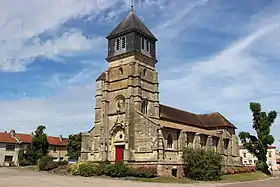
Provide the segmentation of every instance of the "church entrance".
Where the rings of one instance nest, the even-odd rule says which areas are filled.
[[[120,162],[123,161],[124,155],[124,145],[115,145],[115,160],[116,162]]]

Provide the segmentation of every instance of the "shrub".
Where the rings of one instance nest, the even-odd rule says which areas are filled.
[[[128,173],[128,169],[127,165],[126,165],[122,163],[117,163],[115,164],[105,165],[105,167],[104,171],[105,175],[113,177],[126,177]]]
[[[38,165],[39,170],[44,170],[44,172],[46,167],[50,162],[54,162],[51,156],[43,156],[40,160],[39,158]]]
[[[43,170],[45,171],[49,171],[54,169],[58,167],[59,165],[57,162],[51,161],[47,163]]]
[[[157,168],[155,167],[150,166],[148,167],[141,166],[139,167],[129,167],[128,171],[128,175],[130,176],[144,178],[152,178],[157,176]]]
[[[242,173],[246,173],[255,172],[256,170],[256,166],[244,166],[240,167],[236,167],[224,168],[223,167],[222,172],[224,175],[233,174]]]
[[[79,164],[78,171],[79,175],[86,177],[89,177],[94,175],[94,171],[93,164],[88,162],[84,163],[83,162],[80,166]]]
[[[96,163],[95,165],[94,163],[93,169],[93,173],[95,176],[99,176],[103,175],[105,170],[105,166],[109,164],[101,163]]]
[[[68,172],[72,174],[70,175],[80,175],[79,170],[79,166],[84,163],[75,163],[77,164],[72,164],[69,169]]]
[[[28,155],[25,154],[23,149],[20,149],[19,151],[18,158],[19,164],[20,166],[24,166],[33,165],[34,163],[33,159]]]
[[[191,179],[195,180],[212,181],[216,180],[220,180],[220,179],[222,175],[222,164],[221,166],[222,159],[221,155],[213,151],[211,151],[200,149],[185,148],[183,152],[183,156],[185,165],[184,172],[185,170],[185,176]]]
[[[66,165],[68,164],[68,161],[66,160],[62,160],[64,161],[59,161],[57,162],[59,166]]]

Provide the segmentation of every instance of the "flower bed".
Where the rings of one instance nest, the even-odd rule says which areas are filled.
[[[255,172],[256,170],[256,166],[243,166],[241,167],[237,167],[223,168],[222,171],[224,175],[234,174],[243,173],[248,173]]]

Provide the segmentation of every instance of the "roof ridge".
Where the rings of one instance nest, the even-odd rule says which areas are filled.
[[[189,112],[182,109],[180,109],[170,106],[164,104],[160,104],[160,105],[174,109],[180,111],[192,114],[197,115],[196,113]]]
[[[180,109],[170,106],[162,104],[160,104],[160,105],[171,108],[172,109],[182,112],[190,114],[195,115],[204,126],[204,127],[208,127],[206,125],[198,114],[191,112],[185,111],[187,110]]]

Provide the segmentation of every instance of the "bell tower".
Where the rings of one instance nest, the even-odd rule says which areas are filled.
[[[96,81],[96,96],[95,117],[94,128],[90,133],[92,137],[92,148],[91,160],[102,160],[117,161],[121,160],[128,161],[133,161],[135,148],[135,125],[139,122],[139,118],[135,118],[136,113],[144,117],[151,118],[155,118],[159,119],[159,108],[158,75],[155,68],[157,62],[156,55],[156,38],[140,19],[136,15],[132,8],[127,17],[123,19],[111,33],[106,37],[108,40],[108,54],[106,59],[108,63],[108,69],[99,76]]]
[[[108,55],[106,59],[109,62],[122,58],[133,55],[136,53],[143,55],[147,58],[154,62],[149,65],[154,66],[157,61],[156,58],[156,43],[157,39],[149,30],[145,25],[136,15],[132,9],[126,18],[107,36],[108,42]]]

